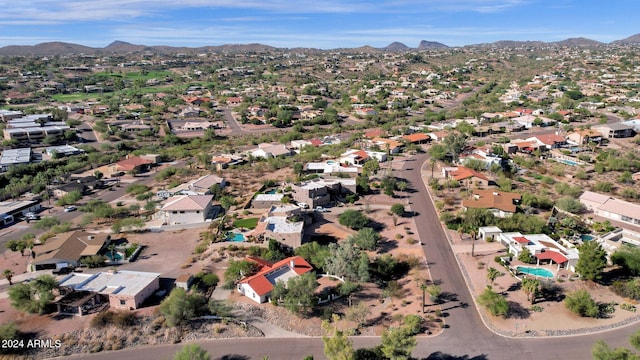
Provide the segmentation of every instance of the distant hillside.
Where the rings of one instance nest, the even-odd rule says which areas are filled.
[[[394,42],[385,47],[381,48],[381,50],[386,51],[395,52],[399,52],[406,51],[411,49],[406,45],[400,42]]]
[[[8,46],[0,48],[0,55],[7,56],[16,56],[39,55],[45,56],[62,55],[72,54],[91,53],[95,52],[95,49],[81,45],[61,42],[48,42],[30,46],[31,45],[23,46]]]
[[[620,45],[631,44],[640,44],[640,33],[628,37],[624,39],[613,41],[612,44]]]
[[[156,46],[137,45],[117,40],[103,48],[94,48],[76,44],[61,42],[50,42],[27,46],[15,45],[0,47],[0,56],[27,56],[31,55],[40,56],[83,54],[102,54],[147,52],[163,54],[176,53],[184,53],[191,54],[205,52],[266,52],[275,50],[312,52],[323,50],[317,49],[305,48],[289,49],[277,48],[267,45],[257,43],[247,44],[230,44],[215,46],[192,47]],[[465,45],[465,47],[495,47],[504,48],[554,46],[579,47],[604,46],[608,44],[585,38],[580,37],[554,42],[505,40],[496,42]],[[382,51],[397,52],[408,51],[413,49],[400,42],[394,42],[383,48],[375,48],[368,45],[354,48],[340,48],[332,49],[333,51],[378,53]],[[445,49],[450,47],[439,42],[422,40],[418,45],[417,49]],[[640,44],[640,33],[620,40],[614,41],[610,44],[620,45],[631,44]]]
[[[581,37],[577,38],[571,38],[556,42],[552,43],[561,46],[571,47],[575,46],[580,47],[601,46],[606,44],[594,40],[585,38],[584,37]]]
[[[419,44],[417,48],[420,49],[439,49],[448,48],[450,47],[446,45],[438,42],[422,40]]]

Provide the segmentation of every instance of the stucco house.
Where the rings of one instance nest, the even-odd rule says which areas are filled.
[[[261,266],[260,270],[255,274],[240,281],[237,286],[237,290],[243,295],[260,304],[269,301],[271,292],[275,284],[280,281],[287,283],[289,279],[299,276],[312,271],[312,266],[300,256],[296,256],[287,258],[273,264],[261,259],[250,257],[248,259],[255,262]]]
[[[212,195],[178,195],[170,198],[168,202],[163,206],[159,212],[158,218],[162,220],[164,224],[170,225],[181,224],[186,224],[203,222],[210,218],[213,212]]]
[[[115,309],[133,310],[141,307],[145,300],[156,292],[160,287],[159,279],[160,273],[143,272],[124,270],[100,272],[94,274],[72,273],[64,277],[59,283],[60,294],[64,297],[56,302],[59,313],[78,315],[84,315],[90,307],[104,303],[108,303],[110,308]]]
[[[58,267],[75,266],[79,266],[82,258],[99,254],[104,249],[109,245],[111,239],[109,234],[94,234],[81,231],[74,231],[58,234],[43,244],[34,246],[32,250],[32,259],[29,265],[29,270],[34,271],[48,269],[54,269]]]
[[[596,215],[608,219],[625,223],[631,225],[640,226],[640,205],[615,198],[610,196],[589,191],[585,191],[579,198],[580,202],[590,211],[591,211]]]
[[[516,211],[521,199],[521,194],[509,192],[504,192],[496,190],[481,190],[477,189],[474,190],[471,198],[463,199],[462,204],[465,209],[470,208],[476,208],[487,209],[492,212],[495,216],[503,218],[513,215]]]
[[[498,233],[498,241],[509,250],[507,251],[517,258],[526,247],[536,259],[537,265],[544,264],[556,264],[558,270],[563,268],[571,271],[575,271],[575,266],[579,258],[578,250],[566,248],[545,234],[531,234],[523,235],[518,232],[512,232],[508,233]]]

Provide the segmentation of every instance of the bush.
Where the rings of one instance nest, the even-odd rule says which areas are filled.
[[[350,228],[355,230],[359,230],[365,227],[370,222],[369,218],[360,211],[351,209],[344,211],[344,212],[338,216],[339,222],[341,225],[346,226]]]
[[[478,301],[481,305],[485,306],[490,313],[494,316],[499,316],[506,317],[509,311],[509,304],[504,296],[500,294],[493,292],[488,286],[483,293],[479,296]]]
[[[126,311],[113,311],[109,310],[98,313],[91,321],[91,326],[97,328],[102,328],[113,325],[121,328],[125,328],[133,326],[137,323],[138,319],[135,313],[130,312]]]
[[[599,316],[599,306],[587,291],[583,289],[580,289],[568,294],[567,295],[564,301],[567,308],[571,311],[583,317],[590,317],[594,318]]]

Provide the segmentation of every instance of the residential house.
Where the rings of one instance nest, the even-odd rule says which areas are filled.
[[[640,224],[640,205],[611,197],[610,196],[589,191],[585,191],[579,198],[580,202],[590,211],[591,211],[596,215],[611,220],[618,221],[624,224],[639,226]]]
[[[181,224],[199,223],[211,218],[214,209],[212,203],[213,195],[180,195],[169,198],[169,201],[159,210],[158,218],[162,220],[164,224],[170,225]]]
[[[174,188],[168,191],[172,194],[189,195],[207,195],[211,194],[211,187],[217,184],[220,188],[224,188],[227,184],[225,179],[214,174],[208,174]]]
[[[304,203],[313,209],[317,206],[323,206],[327,204],[331,201],[331,195],[341,196],[342,194],[356,193],[356,182],[355,178],[320,178],[297,184],[292,184],[292,196],[295,201],[299,203]]]
[[[391,139],[385,138],[376,137],[371,140],[371,143],[379,147],[386,152],[393,154],[398,154],[404,145],[399,141]]]
[[[354,166],[350,166],[341,164],[333,160],[328,160],[324,162],[314,162],[308,163],[304,165],[304,171],[307,173],[314,173],[319,174],[332,175],[345,174],[353,177],[357,176],[359,172],[359,168]]]
[[[491,212],[496,216],[502,218],[514,215],[521,200],[521,194],[509,192],[504,192],[496,190],[481,190],[477,189],[473,191],[471,198],[463,199],[462,204],[465,209],[472,208],[488,209]]]
[[[251,204],[251,208],[270,208],[273,206],[277,206],[281,204],[285,194],[279,193],[274,194],[256,194],[254,198],[252,199]]]
[[[602,134],[596,130],[590,129],[578,129],[568,134],[567,139],[572,142],[579,145],[583,145],[587,144],[591,142],[600,142],[602,138]]]
[[[304,222],[296,216],[301,212],[300,208],[294,205],[282,206],[272,206],[268,212],[260,218],[256,227],[246,235],[264,240],[269,239],[273,239],[289,247],[294,248],[301,246],[304,232]]]
[[[593,129],[598,131],[606,138],[625,138],[634,136],[635,134],[634,128],[632,126],[621,123],[613,123],[611,124],[606,124],[595,126],[594,125]]]
[[[457,167],[446,167],[442,169],[443,177],[454,180],[458,182],[463,185],[466,183],[469,184],[473,184],[477,187],[487,187],[489,184],[489,179],[483,174],[471,169],[461,166]]]
[[[526,141],[532,141],[537,143],[537,145],[546,149],[553,149],[558,148],[566,144],[566,138],[560,135],[551,133],[553,134],[550,134],[537,135],[526,139]]]
[[[161,274],[157,273],[123,270],[100,272],[94,274],[72,273],[66,276],[59,282],[58,287],[63,298],[57,302],[58,312],[63,314],[84,315],[92,308],[100,306],[104,303],[108,303],[110,308],[116,310],[133,310],[141,307],[146,299],[153,295],[160,287],[159,279]]]
[[[253,157],[269,158],[281,156],[289,156],[292,154],[291,150],[287,148],[284,144],[278,144],[262,143],[258,145],[258,148],[249,152]]]
[[[422,144],[427,143],[431,141],[431,136],[430,138],[427,134],[421,133],[413,133],[415,134],[411,134],[402,136],[402,139],[410,143],[415,144]]]
[[[34,246],[32,250],[32,259],[29,265],[29,270],[34,271],[69,266],[78,266],[83,258],[99,254],[109,245],[111,239],[109,234],[95,234],[82,231],[71,231],[73,232],[60,233],[49,239],[44,244]]]
[[[88,188],[85,184],[76,182],[69,182],[69,183],[61,185],[53,190],[53,196],[59,199],[73,192],[78,192],[82,195],[85,195],[88,190]]]
[[[244,163],[246,161],[240,156],[229,154],[223,154],[216,156],[212,157],[211,164],[214,165],[217,171],[220,171],[227,168],[227,167]]]
[[[270,296],[273,289],[277,282],[282,282],[287,283],[289,279],[305,274],[313,270],[312,266],[300,256],[294,256],[272,264],[261,259],[250,257],[248,259],[255,262],[260,265],[260,270],[255,274],[240,281],[237,286],[237,290],[243,295],[260,304],[266,302],[270,301]]]
[[[116,171],[129,172],[142,173],[148,171],[150,167],[154,162],[151,160],[138,156],[130,156],[123,160],[116,162],[115,165]]]
[[[498,233],[498,241],[509,250],[508,252],[517,258],[526,247],[536,259],[536,265],[547,264],[556,264],[558,269],[566,269],[570,271],[574,271],[580,255],[576,249],[570,249],[563,246],[545,234],[531,234],[523,235],[518,232],[511,232],[509,233]]]
[[[7,149],[2,151],[2,155],[0,157],[0,171],[6,171],[10,166],[22,164],[30,164],[32,157],[32,152],[31,148],[20,148],[18,149]]]
[[[383,162],[387,161],[387,156],[386,152],[366,150],[351,149],[340,155],[338,162],[348,165],[358,166],[362,166],[365,162],[375,158],[379,162]]]

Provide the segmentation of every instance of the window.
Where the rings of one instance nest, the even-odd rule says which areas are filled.
[[[197,210],[196,213],[199,214],[200,212],[201,211]]]
[[[120,299],[120,305],[126,305],[126,300]]]
[[[172,214],[177,214],[177,211],[172,211]]]
[[[179,211],[180,214],[184,214],[186,212],[184,211]]]

